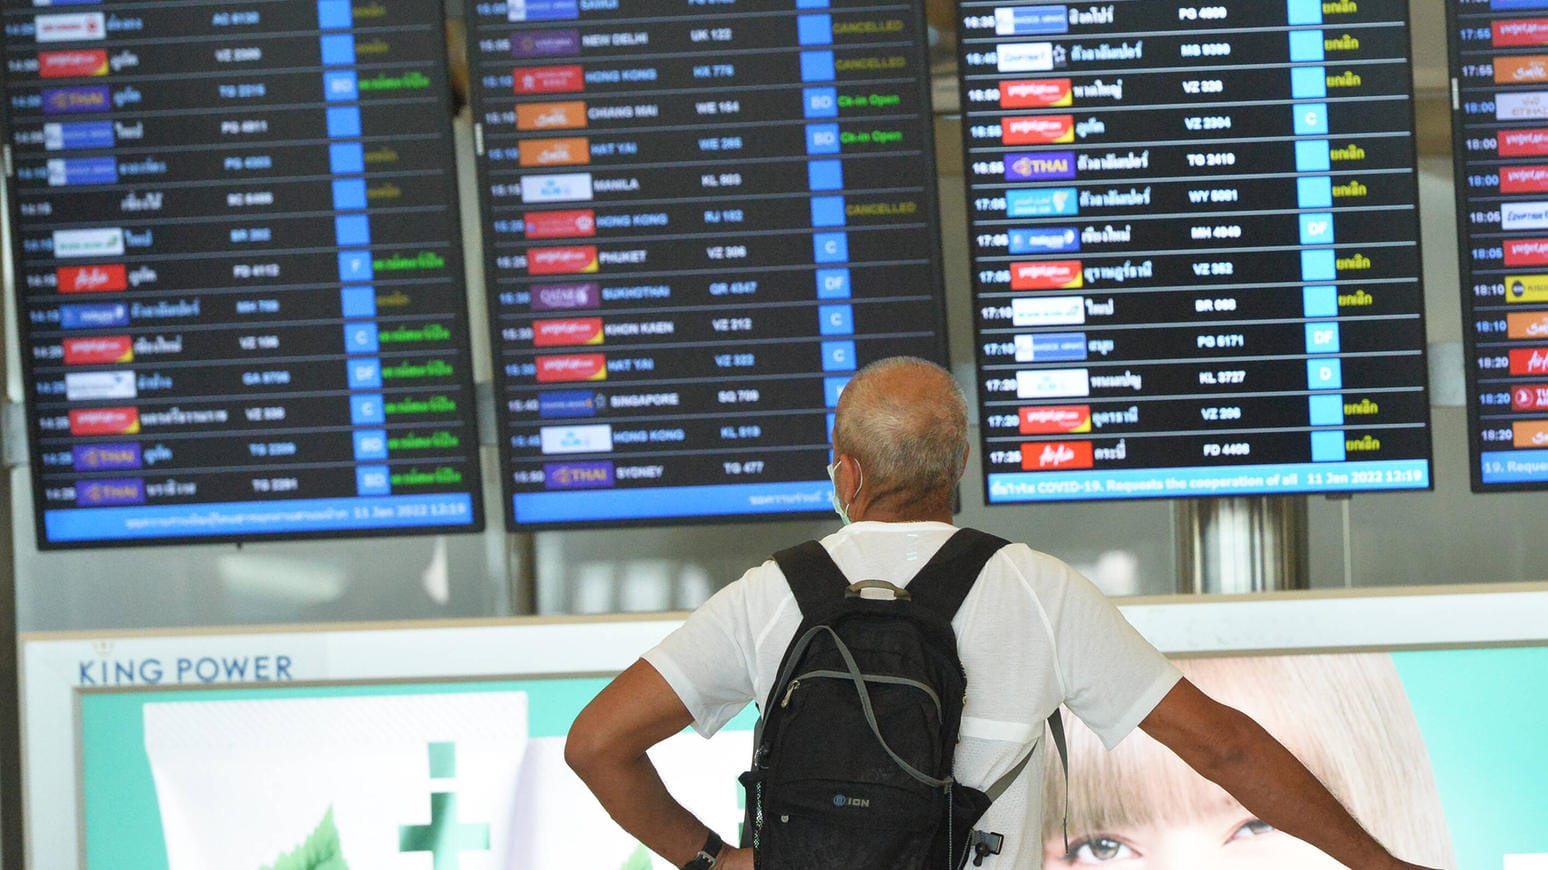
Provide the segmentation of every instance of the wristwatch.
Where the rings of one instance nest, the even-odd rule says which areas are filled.
[[[681,870],[711,870],[716,866],[719,854],[723,847],[723,841],[714,831],[710,831],[708,838],[704,845],[694,858],[683,866]]]

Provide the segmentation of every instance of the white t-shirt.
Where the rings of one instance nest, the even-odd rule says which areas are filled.
[[[953,775],[966,785],[984,789],[1018,764],[1033,740],[1038,742],[1032,762],[988,811],[978,827],[1005,834],[1004,852],[983,862],[990,870],[1035,870],[1041,866],[1041,805],[1045,719],[1063,702],[1111,748],[1135,728],[1181,677],[1176,668],[1142,638],[1091,582],[1058,559],[1015,543],[992,557],[953,621],[968,687]],[[771,559],[720,591],[644,658],[665,678],[693,716],[695,730],[710,736],[753,701],[760,704],[768,697],[781,659],[801,620],[798,606],[781,571]],[[956,530],[949,524],[859,522],[820,541],[849,580],[882,579],[904,587]]]

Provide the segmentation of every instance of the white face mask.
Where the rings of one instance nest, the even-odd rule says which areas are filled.
[[[835,488],[830,497],[833,508],[845,526],[850,525],[852,521],[848,513],[848,505],[842,503],[836,490],[836,472],[841,462],[837,461],[826,467],[828,475]],[[860,489],[863,485],[863,469],[861,469],[861,486],[856,488],[855,496],[858,496]]]

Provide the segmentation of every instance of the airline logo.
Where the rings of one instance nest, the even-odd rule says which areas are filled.
[[[1076,188],[1052,188],[1050,189],[1018,190],[1008,191],[1006,195],[1007,216],[1013,218],[1028,218],[1058,216],[1074,216],[1079,214]]]
[[[1533,129],[1511,130],[1500,131],[1498,135],[1498,153],[1502,157],[1548,156],[1548,129]]]
[[[74,470],[88,472],[97,471],[137,469],[143,467],[143,455],[140,445],[131,443],[122,444],[104,444],[73,447],[72,452]]]
[[[1506,276],[1506,303],[1537,303],[1548,302],[1548,276],[1534,275]]]
[[[1040,290],[1081,289],[1083,285],[1083,263],[1078,261],[1045,261],[1022,263],[1012,263],[1011,268],[1011,289],[1016,290]]]
[[[1009,252],[1014,255],[1049,253],[1066,253],[1079,252],[1081,248],[1080,234],[1073,228],[1063,228],[1019,228],[1010,230],[1008,236]]]
[[[1048,369],[1021,371],[1017,373],[1018,398],[1029,399],[1082,398],[1090,395],[1089,374],[1087,369]]]
[[[605,488],[614,486],[614,463],[606,461],[598,462],[564,463],[548,463],[544,465],[544,476],[545,488],[552,490],[564,490]]]
[[[1548,410],[1548,384],[1532,385],[1513,387],[1512,400],[1512,410],[1517,412],[1530,411],[1541,411]]]
[[[1548,447],[1548,421],[1519,421],[1514,424],[1514,446],[1518,448],[1539,448]]]
[[[521,131],[539,131],[569,129],[581,129],[587,127],[587,116],[586,103],[582,101],[519,104],[516,108],[517,129]]]
[[[1053,406],[1020,408],[1020,433],[1026,435],[1057,434],[1087,434],[1092,430],[1091,408],[1085,405],[1078,406]]]
[[[146,500],[144,481],[136,478],[123,480],[99,480],[83,481],[76,484],[76,500],[78,505],[86,507],[97,507],[135,505],[143,505]]]
[[[1047,41],[1034,43],[1013,43],[999,44],[996,49],[997,55],[997,65],[999,72],[1007,73],[1047,72],[1064,65],[1058,62],[1055,46]],[[1062,47],[1057,53],[1063,53]]]
[[[1519,376],[1548,375],[1548,347],[1535,348],[1514,350],[1510,351],[1510,374]]]
[[[1523,47],[1548,45],[1548,18],[1495,21],[1492,27],[1492,42],[1495,47]]]
[[[510,38],[513,57],[517,59],[532,59],[550,57],[567,57],[579,55],[581,51],[581,43],[579,31],[575,29],[531,31],[514,34]]]
[[[525,236],[529,239],[549,239],[596,236],[596,219],[594,210],[577,210],[527,213],[524,217]]]
[[[1062,441],[1060,442],[1032,442],[1021,445],[1022,467],[1023,471],[1032,471],[1085,470],[1093,468],[1094,462],[1093,442],[1085,441]]]
[[[539,417],[544,419],[586,417],[593,417],[606,407],[601,394],[589,391],[546,392],[539,395]]]
[[[1501,203],[1501,228],[1508,231],[1548,229],[1548,201],[1520,202],[1508,202]]]
[[[1508,330],[1508,337],[1515,340],[1532,339],[1548,339],[1548,312],[1540,311],[1536,312],[1510,313],[1507,318]]]
[[[1548,166],[1542,165],[1503,167],[1500,173],[1500,189],[1502,193],[1525,193],[1548,192]]]
[[[592,425],[544,427],[540,430],[541,451],[544,455],[612,452],[613,446],[611,426],[606,424]]]
[[[117,184],[119,179],[116,158],[102,157],[98,158],[52,159],[47,161],[48,182],[50,186],[76,186]]]
[[[1548,80],[1548,57],[1537,55],[1535,56],[1499,56],[1494,59],[1494,76],[1496,84],[1516,84],[1539,83]]]
[[[138,434],[141,430],[137,409],[132,407],[117,407],[75,410],[69,412],[71,434],[77,436],[120,435]]]
[[[601,287],[597,282],[534,285],[530,290],[530,303],[533,311],[547,311],[593,309],[599,308]]]
[[[593,246],[576,246],[572,247],[532,249],[528,253],[528,274],[535,275],[581,274],[597,272],[599,268],[597,247]]]
[[[1002,142],[1006,145],[1035,145],[1066,144],[1075,142],[1075,122],[1072,115],[1052,115],[1054,116],[1012,117],[1002,119]]]
[[[110,148],[116,145],[115,129],[112,122],[84,122],[63,124],[55,122],[46,123],[43,127],[45,149],[50,151]]]
[[[571,173],[565,174],[534,176],[524,176],[520,185],[523,204],[536,204],[566,202],[589,201],[593,199],[592,175],[588,173]]]
[[[602,318],[573,319],[538,321],[534,323],[534,344],[538,347],[551,347],[600,345],[604,342]]]
[[[106,228],[104,229],[88,229],[58,230],[53,232],[54,256],[61,259],[68,258],[119,256],[125,254],[124,234],[121,228]]]
[[[56,270],[56,282],[61,293],[88,293],[125,291],[128,287],[127,268],[122,264],[111,264],[77,267],[63,267]],[[56,238],[56,255],[58,255],[58,247]]]
[[[1000,107],[1006,109],[1047,108],[1071,107],[1073,100],[1072,81],[1066,78],[1052,79],[1009,81],[1000,83]]]
[[[91,13],[39,15],[35,18],[35,34],[37,43],[49,43],[94,40],[102,40],[106,37],[105,16],[100,11]]]
[[[1076,162],[1075,153],[1068,151],[1025,153],[1008,153],[1004,159],[1004,173],[1006,181],[1025,181],[1068,180],[1076,178]]]
[[[580,165],[590,164],[590,140],[584,137],[524,140],[518,147],[519,164],[523,167],[538,167]]]
[[[576,92],[585,90],[584,69],[580,64],[571,65],[518,68],[514,71],[514,89],[516,94],[527,95],[535,94]]]
[[[1021,363],[1038,362],[1076,362],[1085,361],[1088,356],[1087,336],[1083,333],[1055,333],[1035,335],[1019,335],[1014,337],[1015,355],[1016,361]]]
[[[49,116],[67,114],[106,112],[111,110],[112,105],[110,89],[105,85],[43,89],[41,93],[43,114]]]
[[[66,339],[63,343],[64,361],[66,365],[91,365],[129,363],[134,361],[133,344],[131,336],[112,336]]]
[[[1504,262],[1506,266],[1537,266],[1548,265],[1548,239],[1522,239],[1518,240],[1506,240],[1504,247]]]
[[[1525,92],[1501,93],[1496,95],[1495,106],[1497,120],[1506,121],[1548,118],[1548,92],[1538,91]]]
[[[1084,297],[1070,297],[1022,298],[1012,299],[1013,324],[1018,327],[1030,327],[1080,325],[1086,323],[1086,310]]]
[[[45,79],[96,76],[106,76],[109,72],[108,53],[104,50],[64,50],[42,52],[38,53],[39,73],[40,77]]]
[[[1016,36],[1064,34],[1068,32],[1068,10],[1064,5],[998,8],[994,11],[996,34],[1002,36]]]
[[[130,325],[129,306],[119,303],[90,305],[85,304],[60,306],[60,324],[63,329],[93,329],[126,327]]]
[[[67,398],[70,401],[91,401],[133,399],[137,397],[137,391],[135,373],[130,371],[73,373],[65,375]]]
[[[579,18],[579,0],[508,0],[507,5],[508,20],[512,22],[546,21],[553,20],[571,20]]]
[[[607,366],[605,354],[579,354],[575,355],[538,357],[536,361],[537,367],[537,382],[542,383],[604,381],[607,377]]]

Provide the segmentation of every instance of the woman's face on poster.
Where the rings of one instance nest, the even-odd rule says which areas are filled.
[[[1340,870],[1342,865],[1308,844],[1268,826],[1238,807],[1220,809],[1182,823],[1139,825],[1072,837],[1068,853],[1060,837],[1045,842],[1044,867],[1048,870],[1074,870],[1078,868],[1108,868],[1112,870]]]

